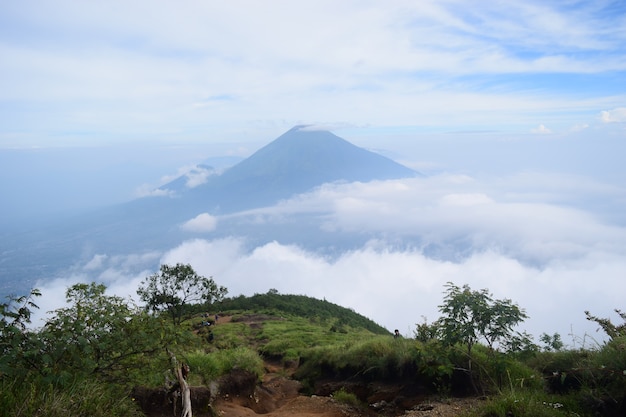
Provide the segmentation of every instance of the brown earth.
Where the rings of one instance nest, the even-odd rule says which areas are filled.
[[[280,362],[266,361],[266,372],[262,381],[258,382],[256,376],[244,371],[235,371],[219,380],[212,387],[191,387],[191,398],[194,417],[250,417],[262,415],[269,417],[351,417],[371,416],[392,417],[398,416],[411,417],[431,416],[436,417],[455,417],[479,405],[481,400],[473,397],[461,398],[435,399],[427,395],[424,389],[414,384],[398,383],[372,383],[340,381],[336,380],[320,381],[314,389],[316,395],[305,395],[301,393],[302,384],[292,378],[296,366],[286,367]],[[158,389],[136,388],[132,395],[148,417],[172,417],[174,410],[173,403],[177,403],[176,415],[180,415],[180,399],[175,400],[164,388]],[[332,393],[340,389],[355,394],[361,403],[357,405],[346,404],[333,398]],[[248,324],[253,326],[259,323],[251,316]],[[220,317],[219,323],[230,321],[230,317]]]
[[[429,416],[438,417],[455,417],[477,406],[482,400],[475,398],[458,398],[440,399],[426,398],[421,395],[414,397],[400,395],[403,387],[390,385],[369,387],[382,390],[369,395],[373,399],[398,394],[395,399],[383,400],[357,406],[346,404],[326,395],[304,395],[300,393],[301,384],[291,378],[274,374],[268,374],[261,383],[257,383],[255,376],[244,372],[235,372],[219,381],[219,388],[213,387],[216,393],[212,394],[210,389],[205,387],[191,387],[194,417],[251,417],[263,415],[269,417],[327,417],[394,416],[417,417]],[[164,389],[158,390],[146,390],[135,390],[134,395],[148,417],[171,417],[174,411],[172,403]],[[176,415],[180,414],[180,405],[178,405]]]

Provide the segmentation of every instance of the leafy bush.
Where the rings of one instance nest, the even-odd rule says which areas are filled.
[[[193,381],[196,375],[200,378],[200,382],[207,386],[212,381],[218,378],[222,373],[222,365],[215,354],[208,354],[203,351],[197,351],[185,354],[184,359],[190,368],[190,377]]]
[[[355,394],[346,391],[344,387],[339,390],[334,392],[332,396],[335,400],[341,403],[356,407],[361,405],[361,403]]]
[[[510,392],[514,392],[521,389],[531,389],[542,390],[544,386],[542,374],[520,361],[516,359],[516,355],[508,354],[492,350],[482,345],[478,345],[473,353],[474,369],[474,380],[481,393]]]

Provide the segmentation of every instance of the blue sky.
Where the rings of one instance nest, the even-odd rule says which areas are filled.
[[[121,295],[135,294],[132,286],[156,268],[154,262],[189,262],[230,289],[232,295],[275,288],[284,293],[304,293],[348,306],[408,335],[422,315],[434,320],[446,281],[493,290],[497,298],[512,298],[529,311],[531,332],[573,332],[572,341],[594,330],[584,319],[584,309],[603,317],[623,306],[626,270],[626,76],[626,4],[622,1],[506,1],[477,3],[464,0],[330,1],[99,1],[36,0],[0,3],[0,193],[3,197],[0,218],[30,222],[44,214],[123,201],[151,191],[209,157],[227,155],[246,157],[296,124],[320,124],[356,144],[380,152],[428,175],[418,180],[329,186],[249,215],[259,221],[310,212],[325,212],[329,228],[419,235],[432,244],[468,243],[469,248],[462,258],[434,259],[418,247],[403,250],[381,240],[340,256],[334,261],[276,241],[248,250],[236,239],[213,239],[210,232],[223,220],[205,212],[188,225],[203,224],[202,232],[163,253],[98,254],[44,286],[43,311],[57,307],[67,283],[96,277]],[[127,265],[143,260],[138,272]]]
[[[553,133],[564,134],[584,126],[619,124],[626,120],[626,7],[622,1],[506,1],[477,7],[466,1],[331,2],[249,1],[216,2],[108,1],[53,1],[4,2],[0,7],[0,147],[53,146],[90,142],[162,140],[180,142],[243,139],[254,133],[271,137],[298,123],[331,123],[363,129],[405,126],[437,131],[497,130],[508,134]]]

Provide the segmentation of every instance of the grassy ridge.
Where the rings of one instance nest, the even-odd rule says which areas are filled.
[[[106,416],[142,415],[130,395],[133,386],[162,388],[171,364],[166,348],[191,367],[190,385],[207,385],[234,370],[242,370],[260,379],[265,371],[264,359],[275,363],[281,359],[286,367],[299,366],[295,375],[306,387],[313,388],[318,380],[331,378],[346,386],[345,381],[414,382],[440,396],[460,394],[458,389],[465,387],[467,395],[478,392],[491,398],[472,417],[623,416],[626,408],[626,336],[616,336],[608,343],[591,350],[541,351],[536,347],[524,352],[501,353],[478,343],[471,353],[473,369],[469,378],[467,349],[462,345],[450,345],[433,338],[426,340],[395,338],[385,329],[353,311],[322,300],[297,295],[281,295],[272,291],[250,297],[238,297],[208,306],[193,306],[193,312],[179,325],[173,325],[168,316],[146,315],[144,312],[118,308],[122,300],[105,297],[94,288],[75,308],[58,311],[53,324],[35,333],[22,328],[18,319],[24,319],[24,309],[8,310],[5,304],[4,320],[0,322],[0,415],[41,416],[68,415]],[[217,312],[227,317],[208,327],[205,322],[214,320],[206,312]],[[477,392],[467,392],[468,387],[476,386]],[[95,313],[85,315],[86,309]]]
[[[285,295],[271,291],[265,294],[256,294],[250,297],[242,296],[227,299],[221,302],[218,308],[224,311],[245,310],[245,311],[281,313],[305,318],[322,322],[332,322],[339,331],[342,327],[361,328],[376,334],[387,335],[391,332],[370,319],[352,310],[327,301],[301,295]]]

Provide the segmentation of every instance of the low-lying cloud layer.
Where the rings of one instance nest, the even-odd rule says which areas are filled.
[[[411,335],[416,323],[437,318],[445,283],[468,284],[474,289],[488,288],[497,299],[509,298],[525,309],[530,317],[521,327],[538,337],[543,332],[559,332],[569,344],[581,343],[586,334],[601,339],[594,325],[585,320],[585,309],[599,316],[611,316],[613,308],[620,308],[626,288],[623,278],[626,274],[626,230],[619,210],[626,198],[626,190],[580,177],[539,173],[522,173],[506,178],[478,178],[462,175],[449,175],[381,182],[326,185],[273,207],[229,216],[231,222],[235,217],[273,224],[306,213],[324,213],[323,229],[349,233],[368,233],[375,237],[362,247],[329,257],[278,241],[270,241],[250,248],[246,237],[216,237],[222,222],[207,214],[191,220],[188,225],[204,233],[163,253],[130,258],[99,255],[73,276],[72,281],[97,279],[108,284],[111,292],[124,296],[134,295],[139,281],[157,268],[153,262],[158,258],[161,263],[189,263],[200,273],[227,287],[230,295],[263,293],[273,288],[282,293],[304,294],[349,307],[390,329],[398,328],[404,335]],[[44,293],[60,293],[55,288],[69,283],[56,281],[42,286]]]

